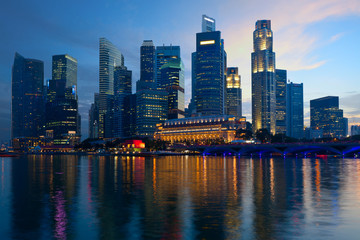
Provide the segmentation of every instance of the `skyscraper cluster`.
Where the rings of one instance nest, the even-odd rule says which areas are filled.
[[[181,123],[201,121],[211,116],[245,122],[242,112],[242,99],[241,76],[237,67],[227,67],[227,54],[221,32],[216,27],[214,18],[202,15],[202,31],[196,34],[196,51],[192,53],[191,98],[188,108],[185,110],[185,94],[184,67],[180,52],[180,46],[167,45],[155,46],[152,40],[144,40],[140,48],[140,78],[136,83],[136,92],[132,93],[132,71],[125,66],[125,58],[117,46],[105,38],[99,38],[99,92],[94,94],[94,101],[89,110],[89,138],[127,138],[136,136],[153,137],[158,125],[172,119],[185,119]],[[73,144],[79,141],[81,121],[78,112],[77,79],[77,60],[67,54],[52,56],[52,77],[43,87],[44,73],[44,65],[41,60],[27,59],[16,53],[13,67],[12,86],[12,139],[25,139],[36,138],[51,139],[53,145]],[[252,130],[255,134],[258,130],[267,129],[270,134],[282,134],[299,139],[304,138],[304,129],[303,84],[293,83],[287,80],[287,70],[276,69],[275,53],[273,49],[273,34],[270,20],[257,20],[253,34],[253,50],[251,57]],[[311,128],[321,131],[324,137],[338,137],[345,136],[347,123],[339,106],[337,97],[328,97],[311,101]]]
[[[44,64],[42,61],[33,59],[26,59],[16,52],[12,72],[12,138],[17,143],[17,147],[21,148],[25,146],[36,146],[40,143],[50,146],[55,145],[75,145],[80,139],[81,119],[78,113],[77,78],[77,60],[69,55],[54,55],[52,59],[52,79],[48,80],[44,87]]]

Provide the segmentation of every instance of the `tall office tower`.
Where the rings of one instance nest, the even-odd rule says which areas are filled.
[[[123,126],[124,132],[124,137],[132,137],[136,135],[136,94],[133,94],[125,96],[124,101],[124,127]]]
[[[193,56],[193,64],[196,78],[195,83],[195,106],[197,115],[207,116],[208,115],[224,115],[224,88],[226,65],[226,53],[224,49],[224,43],[220,31],[212,31],[210,32],[202,32],[196,34],[196,51]]]
[[[273,134],[275,134],[276,116],[275,76],[275,54],[273,51],[273,34],[271,30],[271,20],[258,20],[256,23],[256,28],[253,34],[254,46],[254,51],[251,56],[252,58],[252,113],[253,131],[255,132],[260,129],[266,129]]]
[[[241,78],[239,74],[238,73],[238,68],[236,67],[230,67],[228,69],[227,67],[226,78],[225,111],[225,115],[232,115],[238,118],[242,117],[242,97],[241,82]]]
[[[119,50],[110,41],[105,38],[100,38],[99,43],[99,137],[101,138],[105,137],[105,114],[112,109],[111,103],[113,102],[114,90],[114,71],[116,66],[124,66],[124,60],[123,56]]]
[[[125,103],[124,101],[125,97],[132,94],[132,72],[125,67],[119,66],[115,67],[114,78],[114,116],[113,133],[113,137],[120,137],[120,138],[124,137],[124,118],[127,117],[125,113]]]
[[[52,58],[52,80],[65,80],[66,84],[66,91],[65,95],[66,98],[77,99],[77,60],[67,54],[63,55],[54,55]]]
[[[91,104],[91,107],[89,111],[89,138],[98,138],[98,134],[99,130],[98,131],[99,123],[99,95],[100,94],[96,93],[94,95],[94,103]]]
[[[28,138],[37,137],[42,134],[43,119],[44,113],[43,111],[44,107],[43,86],[44,78],[44,64],[42,61],[33,59],[27,59],[17,53],[15,53],[14,63],[12,69],[12,106],[11,117],[12,125],[11,138]]]
[[[163,121],[167,120],[168,106],[168,94],[166,91],[160,90],[145,89],[136,92],[136,134],[140,136],[148,137],[152,137],[156,129],[156,124],[160,123]]]
[[[174,119],[183,118],[185,113],[184,104],[184,67],[182,61],[178,59],[171,60],[160,68],[161,76],[160,87],[165,90],[168,94],[168,112],[167,119]]]
[[[344,129],[343,110],[339,108],[339,97],[335,96],[328,96],[318,99],[310,100],[310,117],[311,121],[310,123],[312,129],[318,129],[323,131],[323,137],[344,137]]]
[[[212,18],[205,15],[202,15],[202,32],[210,32],[215,31],[215,19]]]
[[[169,45],[171,46],[167,46],[163,45],[165,46],[158,46],[156,47],[155,58],[155,69],[154,67],[155,77],[156,87],[161,87],[161,83],[162,79],[161,74],[161,67],[165,64],[175,59],[180,59],[180,48],[179,46],[175,46]]]
[[[48,91],[48,96],[46,104],[46,130],[47,136],[52,136],[54,140],[54,144],[73,144],[78,142],[80,138],[80,116],[78,113],[77,80],[77,60],[66,54],[64,55],[54,55],[52,65],[52,78],[49,82]]]
[[[303,83],[299,84],[290,82],[286,86],[286,104],[287,102],[286,109],[286,122],[287,120],[286,129],[286,135],[290,137],[300,139],[304,138],[304,116],[303,111],[304,113],[303,98]]]
[[[136,82],[136,90],[139,91],[143,89],[152,89],[156,88],[155,79],[155,47],[152,40],[144,40],[142,45],[140,48],[140,80]]]
[[[275,72],[275,88],[276,94],[275,92],[276,98],[276,134],[286,134],[286,117],[287,119],[286,110],[287,101],[286,103],[287,77],[287,71],[285,70],[276,69]]]
[[[360,125],[352,125],[351,128],[351,136],[360,135]]]
[[[343,122],[344,120],[343,127],[344,131],[343,136],[346,137],[348,136],[348,118],[343,117]]]

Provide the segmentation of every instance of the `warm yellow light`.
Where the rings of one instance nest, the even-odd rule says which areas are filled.
[[[206,45],[215,44],[215,40],[209,40],[205,41],[200,41],[200,45]]]

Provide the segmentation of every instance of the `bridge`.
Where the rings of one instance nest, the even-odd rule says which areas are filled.
[[[199,152],[205,155],[216,155],[220,154],[229,155],[273,155],[292,156],[323,155],[327,155],[350,156],[360,155],[360,142],[354,143],[340,143],[333,142],[329,143],[286,143],[264,144],[234,144],[218,145],[208,146],[198,145],[194,146],[180,147],[181,149],[185,149],[191,151]]]

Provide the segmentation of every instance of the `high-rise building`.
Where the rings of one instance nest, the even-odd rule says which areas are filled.
[[[137,135],[147,137],[152,137],[156,129],[156,124],[167,120],[168,108],[168,93],[163,90],[144,89],[136,92],[136,131]]]
[[[52,78],[49,82],[48,89],[48,93],[46,105],[46,130],[47,136],[52,136],[55,144],[73,144],[79,141],[80,137],[80,116],[78,113],[77,80],[77,60],[66,54],[62,55],[53,55],[52,72]]]
[[[12,139],[17,138],[32,138],[39,137],[40,134],[43,134],[44,99],[43,94],[44,70],[44,64],[42,61],[34,59],[27,59],[17,53],[15,53],[14,63],[12,69],[12,94],[11,117],[12,126],[11,137]]]
[[[91,104],[91,107],[89,111],[89,138],[98,138],[98,134],[99,130],[98,131],[99,125],[99,95],[100,94],[96,93],[94,95],[94,103]]]
[[[360,135],[360,125],[352,125],[351,128],[351,136]]]
[[[133,94],[125,96],[124,101],[124,125],[123,129],[124,133],[124,137],[132,137],[136,135],[136,105],[137,107],[136,100],[136,94]]]
[[[252,111],[253,131],[255,132],[260,129],[266,129],[273,134],[275,133],[276,117],[275,74],[275,54],[273,51],[273,34],[271,28],[271,20],[258,20],[255,26],[255,30],[253,34],[254,51],[251,56],[252,58]]]
[[[300,139],[304,138],[304,116],[303,111],[304,113],[303,98],[303,83],[299,84],[290,82],[286,86],[287,90],[286,91],[286,122],[287,120],[286,129],[286,135],[290,137]]]
[[[210,32],[215,31],[215,19],[212,18],[205,15],[202,15],[202,32]]]
[[[124,101],[125,97],[132,94],[132,72],[125,67],[119,66],[115,67],[114,86],[114,114],[113,133],[113,137],[124,137],[124,118],[126,118],[125,109],[125,103]]]
[[[207,32],[196,33],[196,51],[193,56],[192,60],[193,60],[192,66],[194,66],[194,75],[196,76],[195,85],[195,106],[197,115],[207,116],[208,115],[224,115],[224,88],[226,65],[226,53],[224,49],[224,42],[221,38],[221,31],[207,31]],[[213,30],[215,30],[214,26]]]
[[[155,58],[155,68],[154,66],[155,77],[156,87],[160,87],[162,79],[161,74],[161,67],[165,64],[175,59],[180,59],[180,48],[179,46],[175,46],[169,45],[171,46],[167,46],[163,45],[165,46],[158,46],[156,47]]]
[[[286,100],[287,72],[286,70],[276,69],[275,72],[275,77],[276,105],[276,134],[286,134],[286,117],[287,119],[286,110],[286,104],[287,104]]]
[[[168,112],[167,119],[173,119],[184,118],[184,110],[185,112],[184,105],[184,67],[182,62],[180,58],[176,58],[178,59],[173,59],[164,64],[160,69],[161,75],[160,88],[164,90],[168,93]]]
[[[155,87],[155,75],[154,71],[155,61],[155,47],[152,40],[144,40],[142,45],[140,48],[140,81],[145,83],[149,87]]]
[[[339,108],[339,97],[335,96],[328,96],[321,98],[315,99],[310,101],[310,123],[312,129],[319,129],[323,131],[323,137],[344,137],[344,129],[343,110]]]
[[[105,120],[106,113],[112,109],[111,103],[113,102],[114,90],[114,72],[116,66],[124,66],[124,58],[119,49],[108,40],[105,38],[100,38],[99,43],[99,132],[98,136],[102,138],[112,133],[105,134]],[[107,122],[109,123],[109,119]]]
[[[236,67],[227,68],[226,77],[226,83],[225,114],[234,116],[238,118],[242,117],[242,97],[241,82],[241,78],[239,74],[238,73],[238,68]]]

